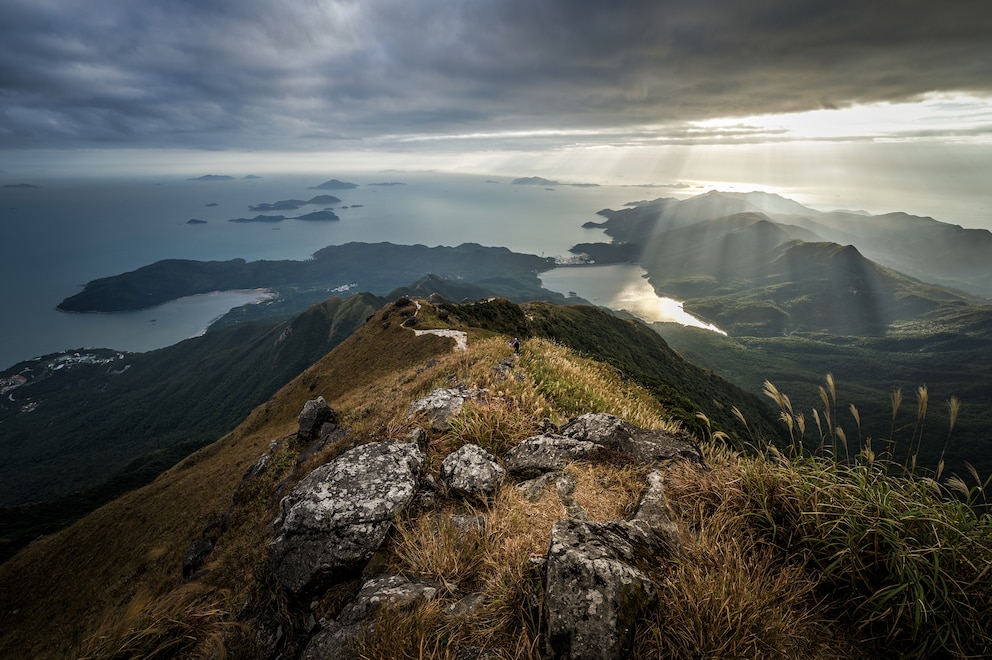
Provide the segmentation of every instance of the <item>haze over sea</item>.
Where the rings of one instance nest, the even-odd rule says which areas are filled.
[[[0,369],[42,354],[84,347],[144,351],[167,346],[197,334],[229,308],[257,299],[258,293],[234,292],[193,297],[140,312],[109,314],[64,314],[54,307],[90,280],[129,271],[162,259],[228,260],[305,259],[324,246],[355,241],[454,246],[467,241],[545,256],[566,256],[574,243],[601,239],[601,230],[580,227],[587,220],[597,220],[596,211],[638,199],[670,196],[664,188],[511,185],[511,179],[434,173],[387,172],[357,175],[336,172],[326,177],[282,175],[220,181],[192,181],[173,176],[156,177],[29,180],[37,188],[0,187],[0,275],[4,284],[0,292],[4,321],[0,326]],[[227,220],[258,215],[247,207],[287,199],[307,200],[318,194],[332,194],[343,200],[333,208],[341,219],[335,222],[285,220],[280,223],[234,223]],[[331,177],[360,184],[355,190],[310,190]],[[323,207],[309,206],[297,211],[273,211],[266,214],[300,215]],[[564,276],[554,278],[558,286],[576,290]],[[188,224],[194,218],[207,224]]]

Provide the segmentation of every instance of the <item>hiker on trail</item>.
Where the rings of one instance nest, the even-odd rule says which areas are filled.
[[[515,337],[510,343],[514,350],[514,354],[519,354],[520,350],[520,343],[519,339]]]

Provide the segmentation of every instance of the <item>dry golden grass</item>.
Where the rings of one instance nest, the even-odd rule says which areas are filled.
[[[224,641],[225,635],[240,624],[233,622],[227,609],[229,594],[212,590],[203,584],[192,583],[183,585],[164,595],[153,595],[143,591],[138,593],[123,610],[102,624],[82,645],[80,660],[93,660],[101,658],[214,658],[221,660],[227,657]]]

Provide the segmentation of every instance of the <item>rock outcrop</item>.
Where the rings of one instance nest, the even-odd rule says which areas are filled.
[[[561,434],[572,439],[591,441],[620,452],[638,461],[648,464],[675,459],[683,459],[702,465],[703,461],[702,454],[697,444],[688,433],[646,429],[638,427],[615,416],[601,413],[588,413],[572,419],[561,430]]]
[[[441,464],[440,479],[451,492],[464,497],[484,499],[495,493],[506,475],[506,470],[500,466],[495,457],[476,444],[467,444],[447,456]]]
[[[547,434],[528,438],[504,454],[504,464],[510,473],[524,477],[535,477],[543,473],[564,468],[568,464],[576,460],[589,457],[596,453],[605,449],[604,445],[585,439],[576,439],[554,434]]]
[[[354,600],[349,603],[336,618],[330,621],[321,621],[321,630],[311,639],[302,656],[303,660],[326,660],[332,658],[336,660],[357,660],[359,656],[354,649],[355,642],[362,633],[363,625],[369,625],[369,620],[381,606],[401,607],[433,599],[439,594],[439,585],[427,582],[411,581],[399,575],[383,575],[366,580]]]
[[[325,424],[337,425],[338,419],[337,412],[330,407],[322,397],[307,401],[298,417],[298,424],[297,439],[304,444],[312,442],[320,437],[322,428]]]
[[[572,419],[557,434],[550,424],[545,434],[527,438],[498,459],[474,443],[464,445],[442,459],[438,478],[420,473],[426,459],[422,449],[430,447],[426,432],[416,428],[408,442],[376,442],[356,447],[306,476],[281,503],[282,515],[274,522],[278,536],[270,545],[269,566],[280,583],[295,596],[317,595],[320,589],[367,570],[360,591],[332,620],[321,620],[301,657],[308,658],[357,658],[353,647],[361,632],[374,625],[376,609],[386,603],[400,607],[429,600],[451,591],[453,585],[411,580],[398,575],[373,575],[370,560],[386,539],[394,517],[419,495],[416,506],[433,508],[444,494],[482,501],[492,497],[508,477],[529,478],[516,486],[531,501],[538,501],[551,484],[567,516],[552,526],[546,556],[535,560],[544,572],[543,603],[547,651],[552,657],[579,660],[621,660],[631,653],[636,622],[658,601],[653,571],[682,552],[665,499],[663,473],[657,467],[650,472],[635,512],[625,520],[595,521],[576,499],[576,478],[566,468],[574,460],[594,461],[608,452],[651,466],[670,460],[688,460],[706,470],[699,448],[689,435],[640,428],[611,415],[589,414]],[[460,387],[436,390],[410,407],[410,415],[426,411],[437,430],[468,400],[481,392]],[[335,429],[321,399],[309,403],[301,416],[300,439],[322,436],[316,427]],[[451,523],[465,534],[486,533],[486,515],[448,514]],[[467,594],[446,610],[450,617],[466,616],[487,601],[484,593]]]
[[[484,394],[484,390],[468,389],[462,385],[454,388],[440,388],[433,391],[426,397],[418,400],[412,404],[408,412],[408,417],[421,413],[426,413],[431,423],[432,428],[437,431],[446,431],[449,427],[448,422],[453,415],[460,411],[465,401],[479,398]]]
[[[304,594],[362,568],[381,546],[395,517],[413,498],[425,457],[416,444],[383,441],[362,445],[346,452],[335,460],[315,470],[301,481],[281,503],[281,516],[276,522],[278,536],[269,546],[269,566],[281,584],[292,593]]]

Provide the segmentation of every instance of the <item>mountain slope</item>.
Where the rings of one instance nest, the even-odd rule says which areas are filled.
[[[587,253],[597,262],[632,261],[643,265],[656,291],[686,300],[686,307],[732,334],[766,336],[795,332],[825,332],[841,335],[881,335],[896,325],[928,323],[953,313],[957,306],[975,302],[974,297],[916,280],[868,260],[857,248],[828,242],[808,242],[816,236],[799,227],[774,222],[765,214],[753,212],[706,220],[627,243],[575,245],[573,251]]]
[[[188,657],[297,657],[320,626],[343,612],[363,581],[345,573],[329,590],[298,599],[279,586],[266,562],[280,498],[306,475],[354,446],[381,441],[407,442],[415,427],[426,458],[421,497],[396,521],[394,530],[368,569],[369,575],[402,574],[441,585],[436,600],[380,613],[375,631],[357,638],[364,654],[371,657],[435,657],[482,649],[496,657],[548,657],[548,602],[535,556],[548,558],[549,530],[572,513],[611,530],[638,504],[648,468],[618,454],[565,466],[563,483],[530,501],[513,476],[486,503],[465,500],[438,486],[443,458],[467,443],[480,444],[499,457],[532,435],[562,423],[576,410],[614,413],[645,428],[677,428],[663,405],[628,375],[540,336],[552,327],[561,340],[594,348],[612,340],[616,356],[628,350],[635,366],[646,357],[639,340],[626,341],[637,325],[615,325],[590,308],[519,307],[502,301],[450,306],[402,298],[373,315],[362,327],[251,413],[233,432],[190,456],[154,482],[103,507],[64,531],[36,542],[0,568],[0,609],[12,613],[0,633],[0,655],[7,657],[136,657],[157,648]],[[989,651],[989,594],[966,561],[955,567],[960,582],[945,585],[955,600],[953,609],[914,574],[886,575],[882,564],[855,544],[836,562],[838,514],[847,526],[898,520],[916,531],[906,539],[884,543],[882,558],[903,557],[908,571],[933,568],[924,562],[932,556],[941,581],[951,573],[943,567],[964,547],[977,563],[992,559],[992,541],[966,509],[934,501],[931,488],[905,488],[886,478],[876,493],[852,470],[820,462],[743,456],[700,437],[711,471],[684,462],[663,468],[664,489],[682,551],[677,558],[658,556],[646,563],[660,600],[637,621],[633,658],[746,656],[758,649],[770,656],[839,657],[927,654],[937,640],[954,640],[944,651],[957,657]],[[459,385],[486,390],[451,419],[447,430],[408,414],[411,402],[435,389]],[[318,394],[332,404],[349,435],[312,448],[296,436],[298,412]],[[912,608],[886,607],[910,583],[924,590],[935,611],[914,627]],[[453,339],[411,331],[412,318],[417,329],[437,327],[468,333],[467,351],[456,351]],[[532,330],[516,358],[499,327]],[[203,548],[198,571],[182,577],[186,550]],[[482,594],[482,605],[458,614],[451,607],[470,594]],[[561,500],[569,482],[575,499],[571,510]],[[878,620],[858,618],[858,610],[872,612],[877,599]],[[455,528],[454,518],[483,531]],[[744,616],[727,624],[727,610]],[[885,511],[873,497],[884,492]],[[811,491],[822,501],[801,499]]]
[[[988,267],[992,260],[992,232],[982,229],[968,229],[929,218],[900,213],[873,215],[842,211],[820,212],[780,196],[761,192],[737,193],[711,191],[685,200],[666,198],[639,203],[634,207],[617,211],[606,209],[599,213],[608,220],[588,225],[603,228],[616,244],[658,243],[671,231],[737,214],[760,213],[780,225],[791,227],[792,237],[809,242],[830,242],[853,245],[869,259],[923,281],[956,288],[988,298],[992,296],[992,273]]]

